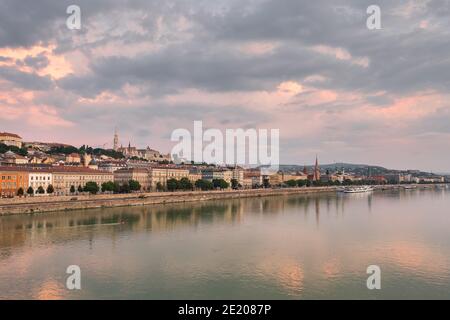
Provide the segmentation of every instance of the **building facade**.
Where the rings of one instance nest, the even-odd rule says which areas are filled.
[[[200,170],[189,170],[189,174],[188,179],[189,177],[190,182],[194,183],[198,180],[201,180],[202,178],[202,174]]]
[[[262,172],[258,169],[250,169],[244,171],[244,180],[243,184],[242,184],[244,188],[248,188],[259,187],[263,185],[263,181],[261,173]]]
[[[218,179],[222,179],[226,181],[227,183],[231,183],[231,181],[233,178],[233,172],[232,170],[224,169],[212,168],[202,169],[202,178],[203,180],[212,181]]]
[[[47,189],[49,185],[53,185],[53,176],[51,170],[40,169],[38,170],[29,170],[28,173],[28,186],[32,188],[34,192],[35,195],[43,194],[43,195],[47,194]],[[43,193],[38,192],[41,186],[44,191]]]
[[[11,133],[5,132],[0,132],[0,143],[2,143],[9,146],[14,146],[20,148],[22,147],[22,139],[19,135]]]
[[[4,163],[13,164],[19,164],[19,165],[28,163],[28,159],[27,158],[15,153],[11,151],[7,151],[3,156],[3,161]]]
[[[22,190],[25,195],[28,187],[28,172],[22,169],[14,167],[0,167],[0,197],[15,197],[18,193],[19,189],[23,189]]]
[[[81,157],[80,155],[76,153],[74,153],[67,155],[65,158],[65,162],[68,163],[75,163],[77,164],[81,163]]]
[[[180,180],[182,178],[189,178],[189,170],[180,168],[170,167],[149,167],[150,182],[151,190],[155,190],[159,182],[163,187],[167,186],[167,180],[172,179]]]
[[[118,182],[121,185],[127,183],[131,180],[138,181],[141,187],[141,190],[146,191],[151,191],[151,181],[149,171],[148,169],[136,168],[125,168],[123,169],[119,169],[114,172],[114,182]]]
[[[55,195],[70,195],[72,186],[73,186],[76,191],[79,187],[84,188],[87,182],[95,182],[101,188],[102,183],[110,182],[114,181],[114,174],[106,171],[93,170],[88,168],[78,167],[56,167],[51,169],[53,177],[53,186],[55,190]]]
[[[112,173],[116,171],[117,170],[127,168],[127,163],[123,161],[119,160],[112,160],[110,161],[103,161],[98,163],[98,169],[102,171],[106,171]]]

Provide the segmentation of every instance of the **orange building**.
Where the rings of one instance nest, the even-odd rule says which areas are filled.
[[[0,167],[0,197],[11,197],[16,196],[19,189],[22,188],[25,195],[28,187],[28,174],[27,170],[15,167]]]

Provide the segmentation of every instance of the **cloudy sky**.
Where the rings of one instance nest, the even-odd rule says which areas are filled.
[[[167,152],[171,150],[170,134],[176,128],[192,129],[194,120],[203,120],[204,126],[211,128],[280,128],[281,163],[312,164],[316,153],[323,164],[335,161],[377,164],[393,168],[412,168],[450,172],[450,0],[416,1],[376,0],[319,1],[295,0],[69,0],[0,0],[0,130],[18,133],[26,140],[56,141],[79,145],[84,144],[111,147],[114,127],[118,126],[121,143],[152,147]],[[68,30],[66,8],[72,4],[80,5],[82,15],[81,30]],[[367,7],[372,4],[380,5],[382,30],[370,30],[366,27]]]

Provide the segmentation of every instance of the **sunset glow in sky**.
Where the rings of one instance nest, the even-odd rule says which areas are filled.
[[[437,172],[450,172],[450,5],[444,0],[401,1],[393,0],[367,1],[239,0],[78,0],[82,15],[82,30],[68,30],[66,9],[74,1],[58,0],[0,0],[0,130],[19,134],[27,141],[63,142],[78,146],[84,144],[111,148],[115,126],[119,132],[121,143],[154,148],[168,153],[171,148],[170,133],[177,128],[193,129],[193,121],[200,120],[209,128],[280,128],[280,159],[285,164],[312,164],[317,153],[321,163],[341,162],[366,163],[394,168],[419,169]],[[371,3],[381,6],[382,30],[368,30],[366,9]]]

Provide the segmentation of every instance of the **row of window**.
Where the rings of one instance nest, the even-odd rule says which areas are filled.
[[[55,181],[72,180],[76,181],[77,180],[108,180],[102,176],[72,176],[68,177],[56,176],[54,178]]]
[[[1,176],[2,180],[16,180],[17,178],[17,176],[13,175],[15,176]],[[21,180],[22,180],[22,176],[18,176],[18,179]]]
[[[31,175],[30,180],[45,181],[45,180],[50,181],[51,179],[51,177],[49,176],[32,176]]]

